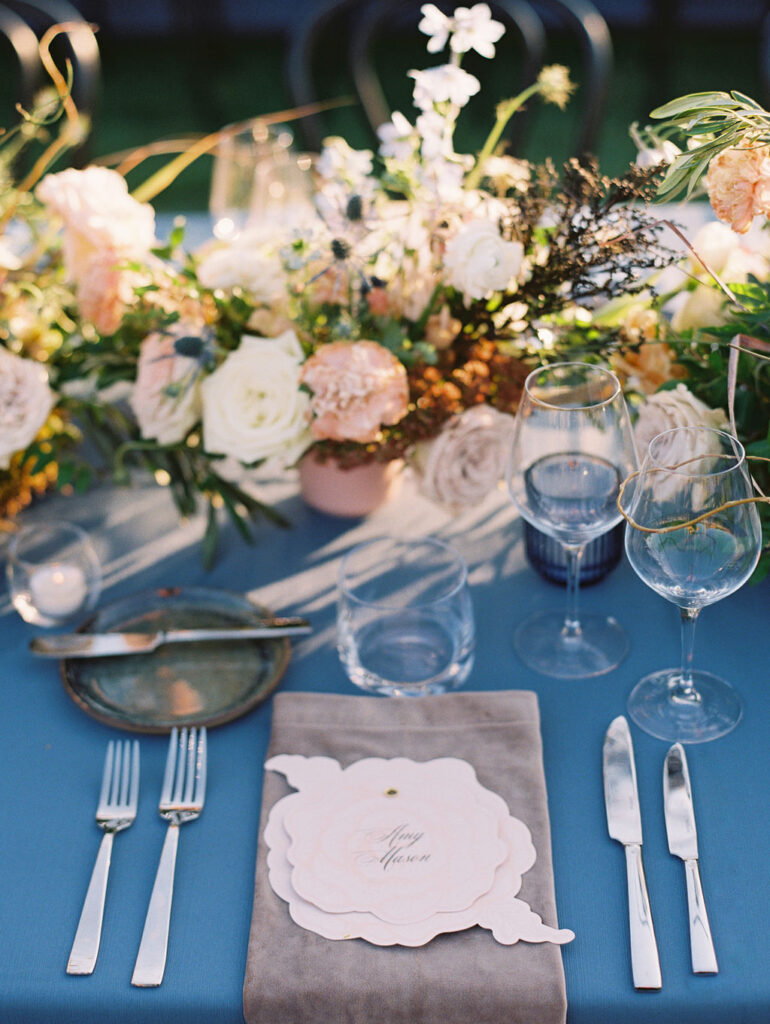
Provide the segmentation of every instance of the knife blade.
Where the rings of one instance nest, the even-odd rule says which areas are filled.
[[[135,632],[81,633],[50,636],[37,636],[30,641],[30,649],[34,654],[44,657],[69,658],[88,658],[150,653],[162,645],[169,644],[230,640],[237,641],[304,635],[313,631],[307,619],[289,617],[266,620],[257,625],[231,628],[210,628],[165,630],[147,633]]]
[[[689,920],[692,969],[694,973],[718,973],[718,966],[702,888],[698,863],[698,844],[689,772],[684,749],[680,743],[675,743],[668,752],[664,763],[663,784],[665,818],[669,849],[672,855],[679,857],[685,864]]]
[[[633,747],[628,722],[620,715],[609,725],[603,747],[603,770],[605,801],[609,835],[624,846],[626,857],[631,958],[634,987],[638,989],[660,989],[662,984],[659,958],[642,858],[642,830]]]

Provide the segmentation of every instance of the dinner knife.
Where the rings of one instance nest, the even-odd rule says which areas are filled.
[[[665,819],[670,853],[683,860],[685,866],[689,917],[692,969],[694,973],[719,973],[699,872],[697,836],[688,767],[684,749],[681,744],[675,743],[669,750],[665,760],[663,782]]]
[[[232,640],[236,641],[304,635],[313,631],[307,619],[289,617],[266,620],[259,625],[230,628],[210,628],[165,630],[146,633],[135,632],[81,633],[34,637],[30,642],[30,650],[35,654],[45,657],[68,658],[87,658],[150,653],[163,644]]]
[[[632,741],[627,721],[620,715],[610,725],[603,745],[603,769],[605,800],[609,835],[624,846],[626,855],[631,959],[634,987],[638,989],[660,989],[662,984],[658,952],[642,859],[642,828]]]

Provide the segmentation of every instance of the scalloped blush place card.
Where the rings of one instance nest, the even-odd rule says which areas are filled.
[[[523,901],[516,899],[523,873],[533,865],[536,855],[527,826],[510,815],[503,799],[480,785],[470,764],[450,757],[422,763],[402,759],[364,759],[343,770],[333,759],[280,755],[267,761],[266,768],[281,772],[299,792],[279,800],[271,810],[265,832],[270,883],[277,895],[288,903],[293,921],[332,940],[359,937],[378,945],[421,946],[440,933],[463,930],[477,924],[492,931],[498,942],[566,942],[575,937],[570,930],[549,928]],[[456,824],[455,809],[463,817],[466,833],[478,829],[474,851]],[[411,812],[408,820],[392,812],[400,794],[404,798],[398,809]],[[327,879],[333,883],[333,894],[318,889]],[[441,879],[451,879],[451,893],[441,890]],[[326,827],[329,815],[340,822],[339,827]],[[478,870],[487,870],[483,884],[475,877]],[[313,871],[314,854],[320,863],[318,874]],[[475,889],[478,894],[467,903],[467,894]],[[426,906],[443,908],[425,913]],[[302,893],[294,884],[299,876]]]

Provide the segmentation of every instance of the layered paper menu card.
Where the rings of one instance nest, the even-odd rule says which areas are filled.
[[[312,1024],[337,1020],[358,1024],[451,1024],[473,1020],[475,1024],[564,1024],[566,1007],[560,945],[574,936],[556,922],[548,820],[536,695],[525,692],[443,694],[414,701],[312,694],[280,694],[275,698],[273,725],[265,772],[254,904],[244,987],[244,1013],[247,1024]]]
[[[479,926],[488,928],[499,942],[509,945],[519,940],[565,942],[575,937],[570,930],[548,928],[524,901],[516,899],[523,875],[535,863],[536,854],[527,826],[511,816],[503,799],[479,784],[471,765],[453,757],[418,763],[409,759],[364,758],[344,769],[332,758],[279,755],[266,762],[266,768],[282,773],[298,792],[274,804],[265,830],[270,886],[289,906],[291,917],[298,924],[330,939],[362,938],[377,945],[421,946],[439,934]]]

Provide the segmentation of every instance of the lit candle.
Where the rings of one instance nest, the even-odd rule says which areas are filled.
[[[88,586],[85,574],[79,566],[71,564],[55,564],[38,567],[29,576],[30,602],[41,614],[53,617],[64,617],[77,612],[84,602],[88,592]]]

